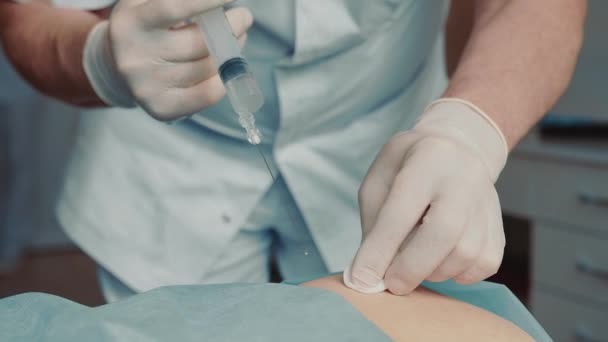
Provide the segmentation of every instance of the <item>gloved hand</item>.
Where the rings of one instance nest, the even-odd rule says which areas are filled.
[[[408,294],[424,280],[441,281],[452,279],[460,283],[474,283],[495,274],[501,264],[505,242],[500,206],[494,184],[506,162],[508,150],[504,136],[494,122],[473,104],[459,99],[442,99],[430,104],[413,129],[396,135],[384,146],[371,167],[359,191],[359,200],[363,233],[363,241],[351,267],[352,279],[345,279],[345,283],[362,292],[386,288],[396,295]]]
[[[109,105],[127,107],[139,105],[156,119],[167,121],[190,115],[216,103],[224,96],[225,90],[207,50],[203,35],[197,24],[183,24],[190,19],[208,10],[224,5],[233,0],[121,0],[114,9],[108,21],[101,22],[89,33],[83,56],[83,62],[86,73],[94,89],[100,98]],[[229,22],[240,43],[244,44],[247,29],[251,26],[253,21],[251,13],[246,8],[233,8],[226,13]]]

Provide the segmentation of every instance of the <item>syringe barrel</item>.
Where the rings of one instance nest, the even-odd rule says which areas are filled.
[[[226,91],[233,108],[239,115],[248,113],[252,114],[258,111],[262,106],[264,101],[263,96],[250,70],[248,65],[244,59],[235,58],[225,62],[219,69],[219,74],[226,87]]]
[[[255,121],[253,114],[261,108],[264,102],[263,96],[247,62],[242,55],[240,46],[226,18],[223,8],[220,7],[203,13],[199,18],[199,25],[202,30],[212,59],[216,65],[219,74],[225,86],[228,97],[234,110],[239,116],[239,122],[247,131],[248,140],[253,144],[259,144],[262,136],[255,126]]]
[[[219,68],[227,61],[237,58],[242,59],[241,49],[231,27],[228,22],[222,7],[221,7],[202,13],[199,18],[199,24],[204,34],[206,43],[212,59],[218,68]]]

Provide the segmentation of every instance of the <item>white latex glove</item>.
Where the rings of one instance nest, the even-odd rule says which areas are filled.
[[[375,292],[387,289],[396,295],[408,294],[424,280],[441,281],[452,279],[460,283],[475,283],[495,274],[501,264],[505,242],[500,206],[494,184],[506,162],[508,150],[504,136],[494,122],[473,104],[459,99],[442,99],[431,103],[413,129],[398,134],[385,145],[369,170],[359,192],[363,239],[361,246],[352,264],[351,278],[344,281],[347,285],[361,292]]]
[[[216,67],[209,56],[203,35],[197,24],[183,24],[190,19],[208,10],[224,5],[233,0],[121,0],[114,9],[109,20],[100,23],[89,33],[83,56],[83,64],[87,75],[96,93],[103,101],[112,106],[131,107],[138,104],[154,118],[164,121],[174,120],[197,112],[220,101],[225,94],[225,89],[217,73]],[[233,8],[225,14],[242,46],[246,38],[246,31],[253,23],[252,14],[246,8]]]

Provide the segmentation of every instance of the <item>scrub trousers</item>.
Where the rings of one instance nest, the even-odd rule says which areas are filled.
[[[202,279],[201,284],[236,283],[264,283],[270,281],[270,263],[271,257],[274,253],[282,277],[286,279],[303,279],[327,274],[328,270],[286,184],[280,175],[253,210],[243,227],[239,230]],[[107,302],[111,303],[135,295],[136,291],[130,288],[108,271],[98,265],[98,280],[103,294]]]

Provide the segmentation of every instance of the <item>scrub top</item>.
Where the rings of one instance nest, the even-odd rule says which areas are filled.
[[[270,161],[273,171],[282,175],[305,221],[330,272],[344,269],[357,250],[361,237],[357,192],[364,175],[383,144],[398,131],[410,127],[428,103],[439,96],[446,85],[441,35],[447,6],[447,0],[247,0],[236,3],[250,8],[256,20],[249,34],[245,51],[267,101],[255,118],[265,138],[262,147]],[[135,290],[142,291],[162,285],[196,283],[227,245],[272,183],[265,166],[256,150],[246,142],[245,135],[227,101],[223,102],[176,124],[170,125],[155,121],[140,109],[113,108],[90,110],[83,118],[58,210],[58,216],[67,233],[98,262]],[[99,0],[56,0],[58,5],[86,8],[99,6]]]

